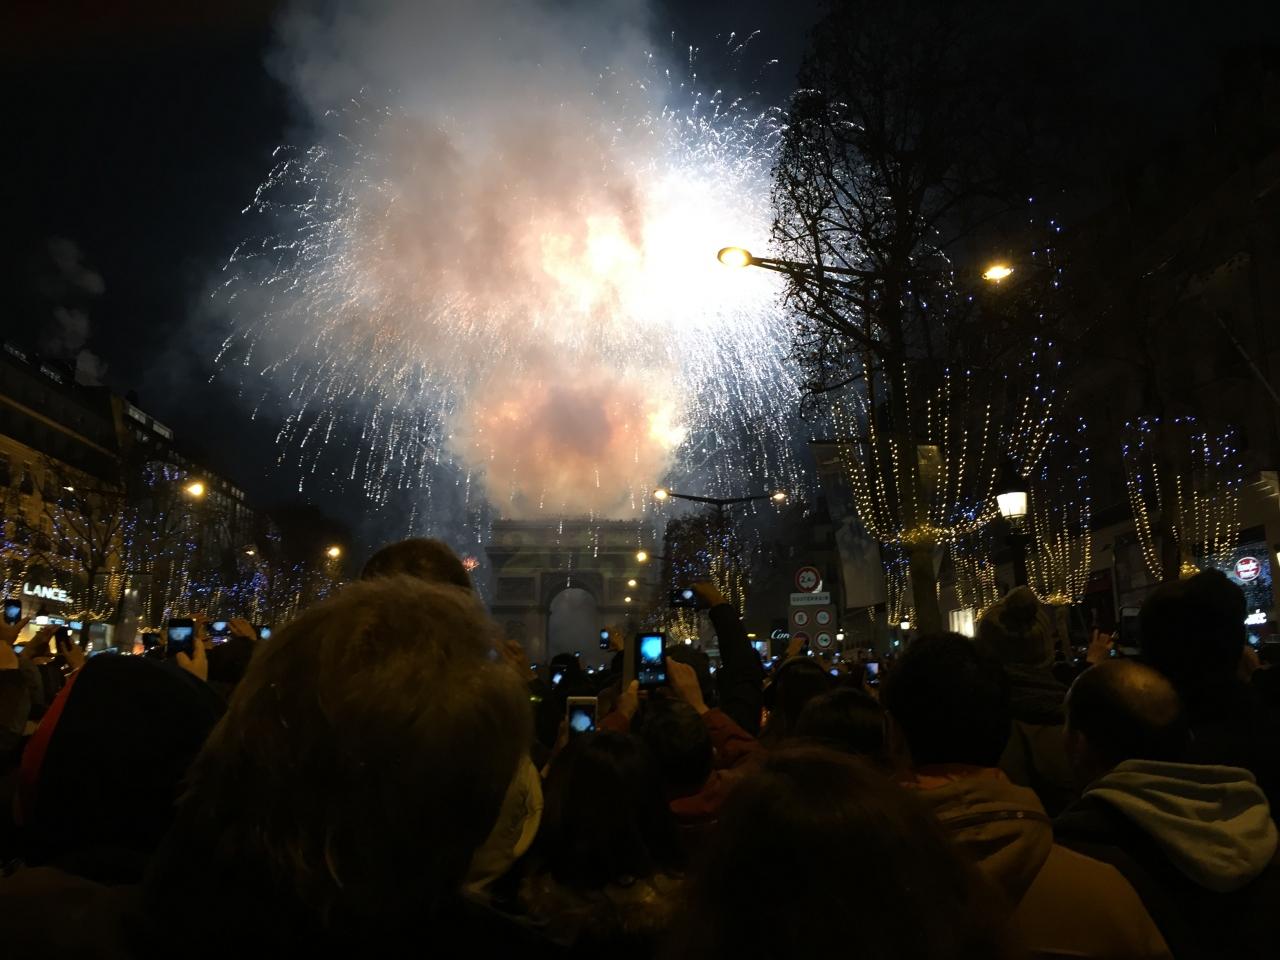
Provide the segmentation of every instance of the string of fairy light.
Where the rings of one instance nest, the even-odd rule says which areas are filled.
[[[1090,451],[1082,440],[1087,434],[1087,425],[1081,417],[1071,438],[1057,434],[1050,443],[1042,463],[1030,479],[1028,512],[1031,546],[1027,558],[1029,585],[1043,602],[1054,605],[1070,605],[1082,599],[1088,582],[1092,560],[1093,535],[1091,530],[1092,504],[1089,482]]]
[[[287,619],[304,603],[327,595],[337,584],[326,568],[283,561],[268,563],[258,548],[251,556],[239,555],[232,570],[212,561],[221,552],[202,541],[201,527],[208,527],[209,517],[198,514],[180,492],[188,473],[173,465],[151,460],[139,469],[134,490],[127,496],[123,488],[97,481],[51,462],[34,472],[39,478],[21,488],[5,488],[1,549],[6,595],[11,595],[38,570],[50,586],[66,590],[77,606],[66,617],[88,623],[113,619],[126,596],[134,600],[140,621],[152,624],[194,611],[215,611],[228,616],[243,616],[256,622]],[[279,546],[278,532],[267,532],[267,546]]]
[[[995,562],[995,540],[991,525],[987,525],[964,536],[953,539],[947,546],[955,578],[955,589],[961,608],[974,611],[975,616],[979,616],[1001,596],[1001,588],[997,576],[997,566]]]
[[[1035,470],[1049,441],[1057,391],[1044,377],[1045,362],[1037,340],[1029,356],[1031,387],[1011,414],[998,412],[986,383],[971,370],[945,371],[937,388],[925,401],[923,435],[906,440],[884,433],[862,393],[835,407],[833,417],[838,436],[847,440],[836,448],[839,463],[851,489],[855,511],[869,534],[883,545],[907,547],[923,542],[945,545],[975,532],[997,516],[994,494],[1001,464],[1010,459],[1024,476]],[[903,364],[900,380],[908,393],[906,402],[910,410],[911,372]],[[916,457],[916,469],[905,469],[904,456]],[[861,429],[866,431],[865,442],[857,438]]]
[[[1237,433],[1233,427],[1212,429],[1191,416],[1169,418],[1143,418],[1126,423],[1123,450],[1128,495],[1143,558],[1149,575],[1157,581],[1165,577],[1161,537],[1166,531],[1173,539],[1181,577],[1195,573],[1201,565],[1219,565],[1228,559],[1237,541],[1239,503],[1243,485],[1243,469]]]

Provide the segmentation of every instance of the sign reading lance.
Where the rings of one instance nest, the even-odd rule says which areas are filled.
[[[26,595],[37,597],[63,603],[71,603],[70,597],[67,591],[60,588],[24,583],[22,592]]]

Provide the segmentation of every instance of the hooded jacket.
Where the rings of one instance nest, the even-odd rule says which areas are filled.
[[[1048,816],[1032,791],[1015,785],[998,769],[960,766],[922,768],[907,783],[934,812],[944,828],[1006,896],[1012,908],[1010,929],[1034,957],[1151,958],[1171,956],[1167,945],[1132,887],[1115,868],[1056,845]]]
[[[1065,812],[1056,825],[1062,843],[1116,866],[1136,888],[1177,957],[1273,957],[1280,933],[1280,868],[1277,864],[1278,833],[1265,796],[1248,770],[1223,766],[1133,760],[1124,762],[1091,784],[1080,801]]]
[[[999,766],[1015,784],[1031,788],[1051,815],[1060,812],[1075,798],[1071,769],[1064,748],[1065,700],[1067,689],[1054,675],[1050,666],[1039,665],[1007,664],[1002,667],[1009,683],[1010,706],[1013,722],[1010,738]]]

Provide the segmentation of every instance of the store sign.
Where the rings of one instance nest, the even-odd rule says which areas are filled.
[[[68,592],[60,588],[24,583],[22,591],[24,595],[31,596],[62,603],[72,603]]]
[[[788,641],[792,638],[790,632],[780,629],[774,629],[770,635],[771,640],[776,641]]]
[[[1261,563],[1257,558],[1250,556],[1245,556],[1236,561],[1234,570],[1237,578],[1243,582],[1251,582],[1259,577],[1261,570]]]

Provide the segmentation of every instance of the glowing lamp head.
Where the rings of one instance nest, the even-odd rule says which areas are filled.
[[[342,551],[340,547],[336,545],[329,547],[326,551],[326,556],[331,559],[336,559],[340,557],[342,553]]]
[[[777,503],[782,503],[788,500],[788,494],[784,491],[776,491],[771,496],[772,500]]]
[[[982,275],[983,279],[989,282],[998,283],[1010,276],[1013,272],[1013,268],[1006,263],[1001,262],[997,262],[988,266]]]
[[[246,556],[252,557],[256,555],[256,551],[251,548],[244,550]]]
[[[1012,524],[1019,525],[1025,518],[1027,514],[1027,492],[1023,490],[1010,490],[997,494],[997,503],[1001,516]]]
[[[654,490],[653,496],[657,500],[662,501],[666,500],[670,496],[669,491],[664,488],[658,488]]]
[[[206,491],[205,485],[199,481],[193,481],[186,485],[185,492],[190,496],[194,498],[199,498],[203,497]]]
[[[637,580],[633,578],[627,581],[627,586],[630,588],[635,588],[637,585]]]
[[[904,632],[910,631],[911,627],[911,622],[908,620],[903,620],[899,625],[901,630]],[[896,640],[895,643],[896,646]]]
[[[632,598],[631,596],[627,596],[625,597],[624,598],[624,603],[628,604],[632,602]]]
[[[644,550],[640,550],[636,552],[635,557],[636,561],[640,563],[644,563],[648,561],[650,555]]]
[[[717,257],[720,262],[727,266],[738,268],[749,266],[753,263],[752,254],[743,247],[724,247],[718,252]]]

